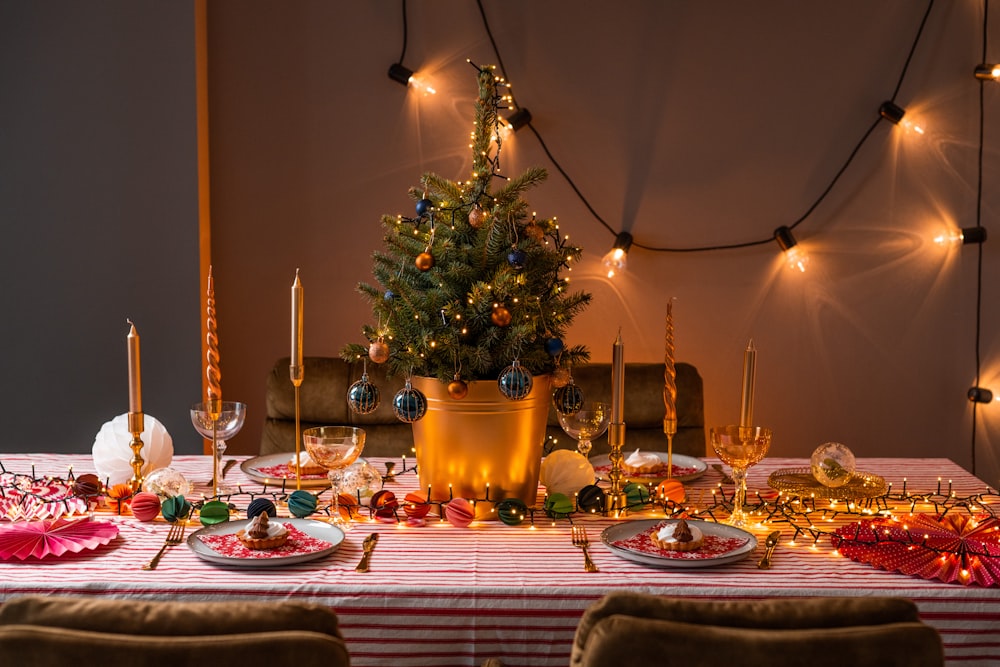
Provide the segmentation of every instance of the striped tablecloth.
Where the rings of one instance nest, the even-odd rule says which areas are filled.
[[[184,546],[169,550],[155,572],[140,569],[162,543],[167,529],[163,523],[145,524],[119,517],[120,536],[97,550],[30,561],[0,561],[0,600],[19,594],[81,594],[129,598],[199,600],[278,600],[288,598],[328,605],[338,612],[354,665],[472,666],[497,656],[511,666],[567,665],[574,631],[583,609],[611,590],[626,589],[683,597],[746,599],[816,595],[884,595],[908,597],[918,604],[923,619],[941,632],[950,665],[1000,665],[1000,588],[964,587],[879,570],[835,554],[828,541],[801,540],[792,547],[788,528],[769,571],[756,568],[767,526],[755,531],[762,543],[757,552],[739,562],[712,568],[658,570],[621,558],[599,543],[600,532],[615,522],[601,516],[577,516],[574,521],[586,525],[595,545],[591,551],[600,573],[584,573],[581,552],[570,544],[570,523],[538,519],[534,525],[507,526],[499,522],[478,522],[464,529],[434,520],[424,527],[362,521],[333,555],[316,561],[269,569],[221,567],[202,560]],[[871,459],[858,459],[858,469],[882,475],[898,491],[906,477],[908,490],[935,491],[940,479],[958,494],[981,493],[987,485],[947,459]],[[75,475],[94,471],[89,455],[0,455],[6,471],[64,476],[71,465]],[[803,460],[770,458],[749,471],[749,490],[765,488],[768,474],[775,469],[805,466]],[[210,459],[199,456],[178,456],[171,465],[197,482],[210,478]],[[355,573],[363,537],[373,531],[381,534],[368,574]],[[720,483],[720,475],[711,469],[689,485],[689,501]],[[386,485],[400,497],[417,485],[411,472]],[[237,466],[226,479],[259,492],[260,486],[244,477]],[[372,460],[382,470],[382,460]]]

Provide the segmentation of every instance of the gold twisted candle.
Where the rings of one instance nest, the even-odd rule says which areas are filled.
[[[220,360],[215,304],[214,285],[211,265],[207,279],[206,318],[206,341],[207,345],[206,358],[206,390],[207,406],[214,421],[218,419],[221,412],[221,401],[222,403]]]
[[[143,480],[143,467],[145,462],[142,456],[143,443],[141,437],[144,427],[144,415],[142,411],[141,390],[140,355],[140,339],[133,322],[127,319],[130,329],[127,335],[129,382],[129,400],[128,429],[132,436],[130,444],[133,454],[130,463],[134,473],[130,481],[131,490],[136,493],[141,487]]]
[[[676,397],[677,393],[676,380],[676,371],[674,357],[674,332],[671,300],[667,304],[665,331],[665,361],[663,397],[665,409],[665,414],[663,422],[664,431],[668,439],[667,477],[672,478],[672,440],[677,431]]]

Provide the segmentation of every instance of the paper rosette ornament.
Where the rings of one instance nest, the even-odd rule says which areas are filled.
[[[103,425],[96,437],[92,451],[95,469],[100,479],[110,486],[128,482],[133,476],[131,461],[134,453],[130,447],[132,436],[128,429],[128,414],[121,414]],[[172,439],[163,424],[149,414],[144,414],[145,428],[141,436],[143,444],[141,455],[144,461],[142,473],[145,475],[155,470],[169,466],[172,460],[173,452]]]
[[[587,486],[595,483],[595,470],[587,458],[578,452],[564,449],[559,449],[546,456],[541,465],[540,472],[540,481],[549,493],[559,493],[571,496]]]

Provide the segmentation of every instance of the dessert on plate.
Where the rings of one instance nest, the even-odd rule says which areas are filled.
[[[683,518],[674,523],[654,527],[651,536],[651,542],[661,549],[672,551],[694,551],[702,546],[704,539],[702,531],[696,526],[689,525]]]
[[[307,451],[300,451],[299,456],[300,475],[312,475],[323,474],[326,469],[317,463],[312,459]],[[288,467],[293,474],[296,469],[296,456],[293,454],[288,463]]]
[[[637,450],[624,460],[622,466],[624,471],[628,474],[636,475],[641,474],[654,474],[667,472],[667,465],[657,453],[649,452],[644,453]]]
[[[280,522],[270,523],[267,513],[261,513],[253,518],[247,526],[236,533],[237,537],[247,548],[257,550],[277,548],[285,544],[289,536],[288,530]]]

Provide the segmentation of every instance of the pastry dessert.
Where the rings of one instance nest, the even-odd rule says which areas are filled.
[[[655,545],[662,549],[672,551],[692,551],[701,547],[704,539],[702,531],[696,526],[690,525],[682,518],[675,523],[659,526],[652,531],[651,540]]]
[[[239,539],[247,548],[256,550],[273,549],[281,546],[288,540],[288,530],[280,523],[271,523],[266,512],[254,517],[244,529],[239,530],[236,534]]]
[[[625,473],[634,475],[643,474],[667,473],[667,465],[657,454],[649,452],[643,454],[637,449],[634,453],[624,460],[622,466]]]
[[[322,466],[312,460],[308,452],[302,450],[299,454],[300,475],[315,475],[322,474],[326,471]],[[294,454],[290,459],[288,465],[291,473],[295,474],[296,464],[296,458]]]

